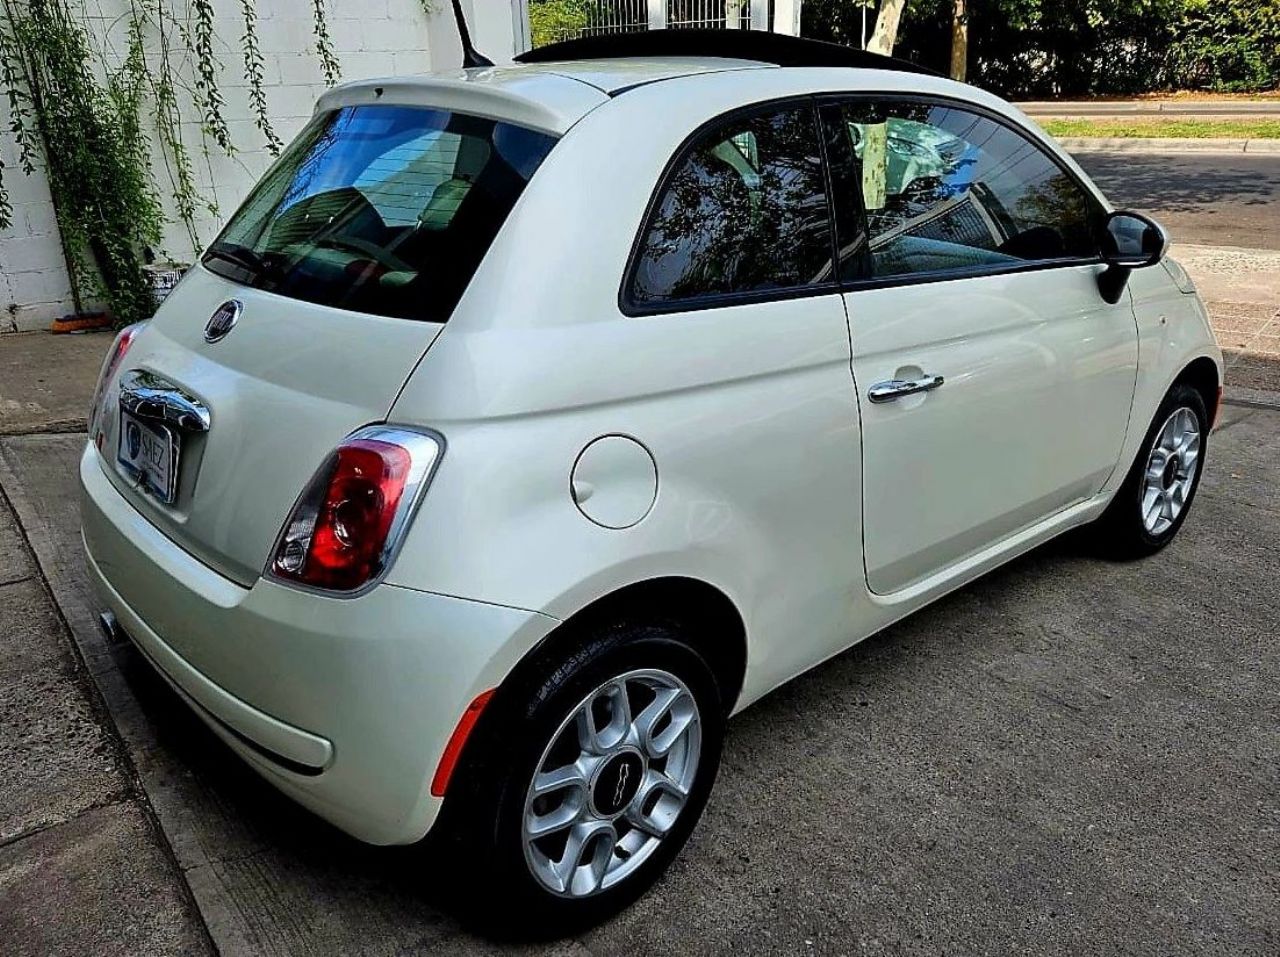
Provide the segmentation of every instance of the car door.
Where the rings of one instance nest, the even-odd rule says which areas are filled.
[[[891,594],[933,576],[1047,516],[1096,494],[1116,465],[1126,430],[1136,376],[1137,328],[1128,295],[1115,305],[1105,303],[1097,287],[1099,203],[1061,163],[1006,121],[957,103],[923,98],[861,97],[823,103],[822,116],[836,194],[841,197],[840,255],[863,437],[864,554],[868,584],[874,593]]]

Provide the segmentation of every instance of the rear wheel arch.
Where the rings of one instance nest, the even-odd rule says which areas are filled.
[[[743,686],[747,660],[747,640],[745,623],[735,604],[722,590],[701,579],[679,576],[671,576],[639,581],[616,589],[590,602],[567,618],[521,659],[504,683],[521,680],[524,673],[544,671],[571,655],[583,631],[618,623],[667,625],[704,658],[715,675],[727,713],[732,711]]]

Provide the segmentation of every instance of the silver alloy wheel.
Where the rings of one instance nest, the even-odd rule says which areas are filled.
[[[699,767],[702,731],[700,713],[694,696],[679,678],[659,669],[629,671],[604,683],[582,700],[561,724],[541,756],[525,800],[522,827],[525,858],[533,876],[551,893],[565,897],[588,897],[616,885],[638,869],[668,835],[687,801]]]
[[[1149,534],[1161,535],[1171,527],[1186,506],[1195,481],[1201,445],[1199,421],[1190,407],[1180,407],[1172,413],[1159,431],[1149,456],[1141,488],[1140,504],[1144,526]]]

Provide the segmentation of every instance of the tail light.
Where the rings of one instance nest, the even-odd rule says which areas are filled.
[[[435,435],[389,426],[371,426],[353,433],[326,459],[293,508],[275,548],[267,573],[274,578],[332,592],[354,592],[377,581],[390,565],[442,451],[444,442]]]
[[[145,321],[127,326],[118,333],[103,362],[95,389],[90,410],[89,422],[91,435],[95,432],[103,398],[108,384],[120,366],[125,356],[139,333],[147,325]]]

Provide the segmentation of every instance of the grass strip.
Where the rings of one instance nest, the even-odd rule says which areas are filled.
[[[1280,139],[1280,119],[1237,119],[1225,120],[1203,119],[1177,119],[1080,118],[1076,119],[1044,119],[1042,124],[1046,131],[1055,137],[1116,138],[1183,138],[1206,139]]]

